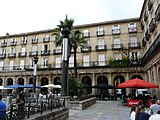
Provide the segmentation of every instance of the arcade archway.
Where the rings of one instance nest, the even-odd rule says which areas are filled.
[[[88,76],[84,76],[82,79],[82,84],[90,86],[92,86],[92,81],[90,77]],[[92,88],[85,88],[85,90],[87,94],[91,94],[92,92]]]

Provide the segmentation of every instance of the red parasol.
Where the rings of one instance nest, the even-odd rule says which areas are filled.
[[[117,87],[120,88],[158,88],[159,86],[155,84],[147,82],[147,81],[136,78],[134,79],[132,79],[118,85]]]

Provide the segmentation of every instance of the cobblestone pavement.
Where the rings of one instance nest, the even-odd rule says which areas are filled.
[[[93,105],[84,110],[76,110],[70,109],[69,112],[69,119],[66,120],[129,120],[129,117],[130,107],[124,106],[122,106],[120,101],[97,101],[96,104]]]

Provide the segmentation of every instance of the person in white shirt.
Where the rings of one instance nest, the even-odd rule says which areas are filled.
[[[130,120],[136,120],[136,105],[132,105],[131,107],[130,116]]]
[[[160,110],[155,114],[150,116],[149,120],[160,120]]]

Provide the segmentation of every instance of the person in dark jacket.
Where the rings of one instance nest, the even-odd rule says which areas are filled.
[[[145,108],[146,107],[142,106],[140,111],[137,117],[138,119],[136,120],[149,120],[150,115],[145,112]]]

